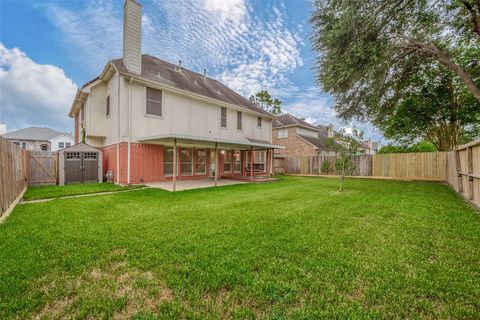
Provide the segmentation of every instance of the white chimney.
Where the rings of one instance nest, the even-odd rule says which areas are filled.
[[[0,123],[0,135],[2,135],[6,133],[6,124],[2,123]]]
[[[141,74],[141,47],[142,25],[141,4],[134,0],[125,0],[124,9],[124,23],[123,46],[123,62],[128,71],[137,74]]]
[[[327,137],[329,138],[333,138],[334,136],[334,134],[333,125],[329,124],[331,125],[327,126]]]

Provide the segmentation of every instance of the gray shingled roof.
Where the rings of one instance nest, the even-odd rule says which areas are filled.
[[[272,116],[270,113],[258,107],[245,98],[216,80],[208,77],[204,79],[203,75],[194,72],[183,67],[179,68],[178,66],[149,55],[143,53],[142,58],[142,71],[141,78],[154,82],[215,99],[253,111],[267,115]],[[127,71],[122,59],[116,59],[111,61],[120,73],[138,76]]]
[[[328,140],[327,136],[322,135],[320,134],[318,138],[313,137],[305,135],[299,134],[297,134],[298,136],[306,141],[311,144],[320,149],[325,149],[326,145],[326,144]]]
[[[285,114],[277,117],[276,118],[273,122],[273,128],[276,128],[286,126],[298,125],[303,126],[316,131],[320,131],[320,129],[309,123],[290,114]]]
[[[61,132],[48,128],[30,127],[7,133],[1,136],[7,139],[20,140],[47,141],[62,134],[66,134],[68,133]]]

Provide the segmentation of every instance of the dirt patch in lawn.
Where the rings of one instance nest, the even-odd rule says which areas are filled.
[[[52,319],[78,317],[83,318],[96,317],[105,317],[115,319],[129,319],[139,312],[155,314],[162,303],[169,302],[174,299],[174,293],[157,277],[151,271],[141,271],[129,265],[126,259],[118,261],[113,261],[103,267],[96,267],[78,277],[63,278],[59,275],[56,280],[50,281],[43,279],[43,291],[49,302],[36,314],[35,319]],[[96,308],[99,303],[106,304],[110,306],[108,315]],[[114,256],[121,256],[124,252],[115,252]]]

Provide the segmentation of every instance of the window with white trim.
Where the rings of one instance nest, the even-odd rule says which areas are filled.
[[[71,146],[71,143],[70,142],[66,142],[65,144],[65,148],[67,148]]]
[[[193,155],[192,148],[182,148],[180,154],[180,171],[181,175],[192,175],[193,163]]]
[[[242,129],[242,112],[238,111],[237,112],[237,130],[241,131]]]
[[[277,138],[288,138],[288,128],[283,128],[281,129],[277,129]]]
[[[110,116],[110,96],[111,95],[107,96],[106,101],[106,115],[107,117]]]
[[[202,175],[206,173],[206,150],[204,149],[198,149],[197,148],[196,153],[195,173],[195,174],[200,175]]]
[[[164,153],[164,175],[167,176],[172,176],[173,174],[173,154],[174,156],[173,148],[171,147],[166,147]]]
[[[235,173],[239,173],[241,170],[241,156],[240,151],[234,151],[233,154],[234,167],[234,171]]]
[[[222,128],[226,128],[227,126],[227,111],[226,107],[221,107],[221,126]]]
[[[261,117],[257,117],[257,125],[258,127],[262,127],[262,118]]]
[[[61,149],[65,148],[65,143],[63,142],[58,142],[58,148]]]
[[[224,158],[224,172],[227,173],[232,173],[232,152],[230,151],[225,151]]]
[[[161,117],[162,115],[162,91],[160,90],[155,89],[147,87],[146,100],[146,114],[149,115],[157,116]]]

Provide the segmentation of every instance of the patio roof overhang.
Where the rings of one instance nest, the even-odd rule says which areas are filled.
[[[222,139],[209,137],[170,133],[166,134],[139,138],[138,141],[146,143],[160,143],[169,145],[174,143],[175,139],[179,143],[207,146],[215,146],[216,143],[219,148],[232,148],[248,149],[253,148],[254,150],[269,149],[284,149],[284,147],[271,144],[267,141],[254,139],[236,140]]]

